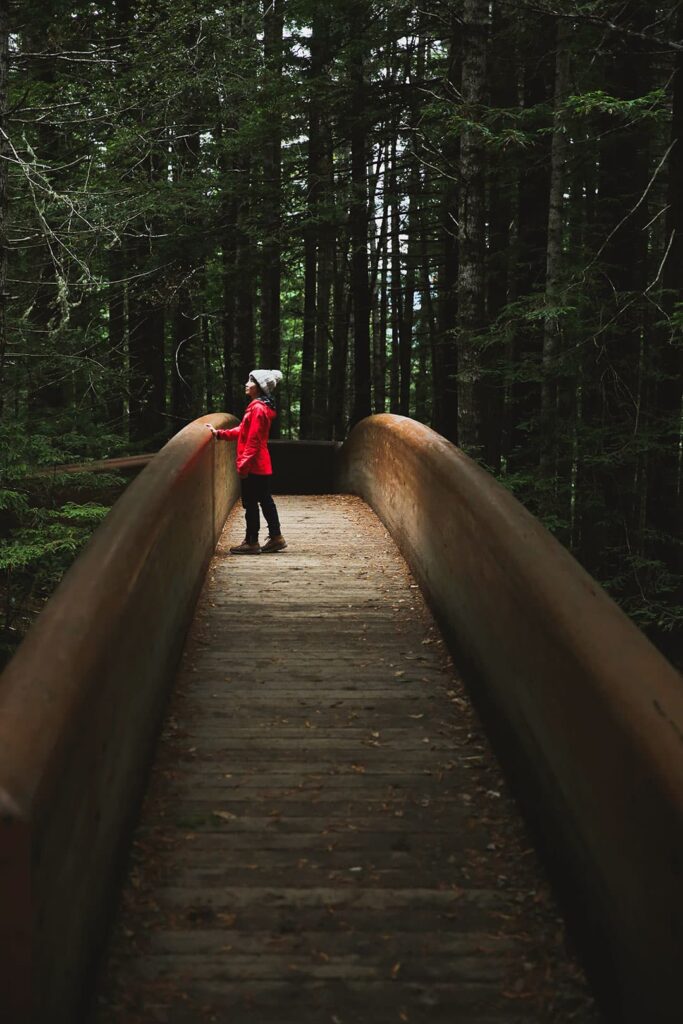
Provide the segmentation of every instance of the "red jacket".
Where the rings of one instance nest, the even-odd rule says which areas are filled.
[[[251,473],[258,475],[272,475],[272,466],[267,444],[271,423],[276,416],[275,409],[263,401],[256,399],[250,402],[238,427],[216,431],[217,437],[228,440],[237,438],[236,465],[238,473],[242,478]]]

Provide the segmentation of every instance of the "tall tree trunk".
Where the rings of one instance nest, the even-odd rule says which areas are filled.
[[[511,267],[512,215],[516,177],[506,160],[490,160],[487,168],[489,240],[487,266],[487,319],[491,326],[486,354],[488,378],[486,385],[487,422],[484,433],[484,461],[496,473],[501,471],[506,421],[505,411],[507,356],[507,334],[501,324],[496,322],[510,300]],[[516,106],[518,96],[517,65],[512,35],[514,20],[507,10],[494,5],[489,72],[491,104],[494,109],[511,110]]]
[[[569,151],[569,136],[563,117],[563,107],[570,91],[570,52],[571,24],[562,18],[558,18],[556,43],[555,110],[555,121],[552,139],[547,244],[545,301],[546,309],[543,340],[540,425],[540,467],[543,477],[555,479],[558,468],[559,441],[558,434],[566,425],[558,423],[558,387],[562,349],[562,316],[558,311],[563,304],[564,264],[563,252],[564,236],[564,195],[567,188],[566,168]]]
[[[111,251],[109,262],[109,307],[108,330],[108,348],[106,359],[112,378],[108,385],[107,416],[110,429],[123,432],[124,424],[123,382],[125,355],[126,313],[125,282],[125,262],[123,248],[119,246]]]
[[[8,237],[8,182],[9,148],[7,140],[8,126],[7,116],[8,106],[9,71],[9,14],[8,5],[3,3],[0,7],[0,416],[3,412],[5,388],[5,370],[7,346],[7,297]]]
[[[193,207],[189,206],[179,226],[178,245],[176,264],[180,280],[177,288],[172,320],[173,355],[171,369],[171,411],[175,429],[200,413],[203,400],[197,389],[197,368],[201,366],[201,335],[199,327],[199,318],[195,316],[194,282],[201,276],[197,264],[200,259],[195,242],[199,226]],[[195,126],[199,116],[194,111],[198,103],[192,89],[188,89],[186,97],[186,123],[177,125],[175,144],[174,179],[177,185],[189,192],[196,179],[200,158],[200,135]],[[186,39],[188,44],[198,31],[198,25],[187,30]]]
[[[421,203],[419,228],[420,240],[420,283],[423,335],[420,345],[420,363],[417,380],[418,388],[416,395],[416,418],[422,422],[433,421],[433,410],[431,418],[428,409],[428,402],[432,395],[428,393],[428,383],[434,375],[435,371],[433,362],[434,354],[438,346],[437,322],[432,288],[430,250],[428,231],[428,220],[426,207]],[[431,179],[428,174],[425,186],[425,193],[429,196]]]
[[[330,298],[333,276],[334,251],[326,232],[321,238],[319,256],[316,318],[315,329],[315,362],[312,419],[313,428],[312,433],[314,438],[321,439],[327,436],[327,409],[329,380]]]
[[[129,409],[129,428],[131,441],[156,444],[164,438],[166,430],[165,407],[165,364],[164,351],[165,319],[164,310],[152,292],[135,290],[129,304],[129,374],[130,386]]]
[[[321,205],[325,182],[323,134],[323,110],[321,100],[321,89],[326,62],[328,58],[328,15],[321,5],[315,10],[310,43],[310,65],[308,79],[308,141],[307,164],[307,218],[304,230],[304,303],[302,349],[300,435],[304,439],[312,436],[315,375],[315,362],[318,291],[318,267],[321,220]]]
[[[403,309],[401,279],[402,275],[400,241],[400,198],[398,186],[397,155],[397,142],[395,134],[391,141],[390,160],[387,177],[388,187],[388,197],[391,204],[390,225],[391,247],[391,349],[390,372],[390,411],[398,414],[400,407],[400,365],[399,358],[403,319]]]
[[[332,333],[330,326],[330,302],[334,276],[335,254],[335,231],[329,212],[334,206],[334,156],[332,132],[328,124],[321,126],[321,199],[325,206],[326,212],[319,227],[319,257],[315,335],[315,362],[313,408],[313,434],[317,439],[331,436],[328,415],[330,372],[329,368],[330,344]]]
[[[235,361],[236,341],[235,337],[236,327],[236,288],[237,266],[236,223],[237,210],[236,203],[232,200],[224,204],[224,212],[225,222],[222,233],[221,258],[222,309],[221,318],[221,329],[223,376],[223,394],[224,410],[233,413],[239,408],[236,387]]]
[[[481,133],[476,126],[464,128],[461,136],[460,159],[461,185],[459,209],[458,326],[459,360],[459,443],[475,452],[481,453],[486,415],[479,338],[485,324],[485,284],[484,201],[485,195],[484,154]],[[482,111],[485,98],[489,7],[488,0],[465,0],[463,22],[462,99],[469,119],[476,122]]]
[[[550,187],[550,137],[547,131],[547,111],[552,102],[555,63],[551,60],[555,39],[555,22],[549,17],[541,16],[527,24],[519,21],[520,49],[521,107],[528,122],[534,129],[534,141],[526,150],[520,166],[517,198],[515,274],[510,286],[517,301],[533,309],[545,281],[547,248],[548,207]],[[514,374],[508,396],[506,443],[506,465],[514,471],[536,471],[538,463],[538,419],[540,411],[540,366],[542,346],[542,332],[538,324],[524,320],[512,329],[509,348],[509,362]]]
[[[195,368],[199,354],[200,344],[198,322],[195,318],[194,306],[189,287],[183,282],[178,292],[172,319],[173,352],[171,385],[171,411],[175,429],[179,429],[182,424],[199,414],[197,398],[194,393]]]
[[[386,285],[386,268],[388,225],[388,203],[385,195],[383,203],[383,214],[375,249],[372,279],[372,344],[373,408],[376,413],[385,411],[386,389],[385,381],[386,367],[386,340],[387,318]]]
[[[256,263],[255,248],[251,235],[251,187],[252,165],[248,156],[242,155],[239,165],[242,179],[238,205],[236,232],[236,265],[237,275],[235,285],[235,396],[236,406],[233,412],[240,415],[247,403],[244,394],[244,384],[255,363],[255,279]]]
[[[238,100],[228,94],[221,107],[216,131],[220,148],[218,157],[221,191],[220,216],[220,273],[222,304],[220,323],[221,357],[223,377],[223,410],[237,416],[242,406],[243,381],[238,378],[237,311],[237,288],[242,269],[238,265],[238,219],[240,204],[241,170],[234,140],[238,138]],[[226,33],[238,53],[244,43],[245,29],[239,10],[231,11],[226,19]]]
[[[420,247],[421,221],[421,201],[422,185],[420,167],[420,146],[418,99],[425,79],[426,40],[421,33],[422,14],[418,14],[417,37],[417,54],[414,80],[408,51],[406,79],[410,86],[410,141],[407,148],[409,161],[408,184],[409,204],[407,222],[407,256],[405,280],[403,328],[400,334],[400,357],[401,371],[399,405],[402,415],[410,415],[412,372],[413,334],[415,319],[415,295]]]
[[[266,133],[264,142],[262,211],[264,232],[262,251],[262,314],[261,347],[262,363],[268,368],[280,368],[281,326],[281,261],[282,147],[282,117],[279,105],[282,86],[283,54],[284,0],[266,0],[264,15],[264,51],[265,71],[268,83],[266,102]],[[275,419],[271,432],[272,437],[279,437],[279,419]]]
[[[132,260],[128,261],[134,271],[135,277],[129,289],[128,319],[129,389],[129,434],[132,441],[148,444],[159,443],[166,435],[166,418],[165,312],[157,291],[156,256],[153,248],[152,235],[159,225],[140,224],[140,235],[132,244]],[[159,174],[158,154],[150,154],[145,164],[148,182],[152,182]]]
[[[308,180],[308,217],[304,232],[304,301],[302,343],[301,389],[299,433],[301,438],[311,438],[314,389],[314,368],[315,350],[318,246],[317,241],[317,218],[320,181],[319,130],[320,126],[316,100],[311,96],[309,111]]]
[[[386,250],[387,243],[385,240],[385,249],[382,260],[380,279],[380,291],[378,333],[378,340],[376,358],[375,395],[375,412],[380,413],[386,412],[387,398],[386,388],[387,370],[387,343],[388,321],[388,256]]]
[[[344,229],[339,236],[334,269],[333,290],[333,331],[329,405],[328,410],[330,435],[336,440],[342,440],[346,437],[345,399],[351,300],[351,294],[348,285],[348,233]]]
[[[257,172],[262,168],[262,155],[254,151],[252,132],[245,131],[240,119],[240,109],[243,104],[253,113],[251,96],[258,93],[258,84],[254,70],[253,54],[260,48],[258,18],[259,4],[238,5],[229,10],[229,23],[234,38],[235,52],[243,70],[236,76],[235,93],[226,106],[225,117],[227,133],[231,136],[226,153],[228,165],[228,194],[234,206],[234,214],[228,221],[230,231],[234,223],[234,341],[232,355],[233,406],[229,411],[239,416],[247,405],[243,386],[256,361],[256,308],[257,288],[263,264],[254,235],[254,225],[261,223],[257,203]]]
[[[201,327],[202,345],[204,356],[204,370],[206,401],[206,410],[210,412],[215,409],[216,398],[214,388],[213,349],[212,329],[209,318],[206,314],[202,314],[201,319]]]
[[[350,62],[350,74],[352,114],[351,121],[351,173],[352,195],[349,218],[351,241],[351,291],[353,302],[353,334],[354,342],[352,426],[360,420],[371,414],[370,305],[368,270],[368,223],[366,98],[364,58],[357,38]],[[354,24],[362,26],[366,18],[363,4],[354,4]]]
[[[428,388],[427,371],[429,351],[429,340],[423,324],[416,337],[418,361],[415,385],[415,403],[414,418],[423,423],[427,422],[427,402]]]
[[[419,182],[419,170],[415,154],[412,154],[409,178],[409,206],[407,220],[407,228],[408,240],[406,258],[406,266],[403,302],[403,314],[399,336],[400,376],[399,411],[401,415],[410,416],[410,403],[413,337],[415,314],[414,310],[417,266],[419,247],[419,215],[417,211]]]
[[[460,136],[453,131],[445,138],[443,152],[445,170],[440,199],[440,225],[439,232],[442,248],[438,277],[438,327],[437,340],[432,353],[432,400],[434,429],[455,443],[458,441],[458,348],[456,336],[457,318],[458,247],[457,243],[459,202],[458,169],[460,158]],[[447,99],[454,103],[459,95],[461,75],[461,42],[459,25],[454,19],[451,27],[448,56],[448,68],[444,88]]]

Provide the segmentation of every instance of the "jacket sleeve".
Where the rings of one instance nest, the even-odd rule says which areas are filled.
[[[269,431],[270,421],[264,406],[257,404],[249,418],[247,433],[237,460],[236,467],[239,474],[243,475],[249,472],[250,465],[258,454],[266,445]]]
[[[216,437],[220,439],[227,440],[235,439],[239,436],[240,426],[237,427],[225,429],[220,429],[216,431]]]

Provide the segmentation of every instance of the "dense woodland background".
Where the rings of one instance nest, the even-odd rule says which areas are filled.
[[[36,465],[154,449],[190,419],[209,410],[243,411],[243,380],[255,364],[284,370],[278,428],[284,437],[344,439],[352,423],[372,412],[395,411],[428,423],[482,462],[535,512],[670,655],[683,618],[680,588],[681,411],[683,290],[683,2],[634,0],[338,0],[144,0],[26,0],[0,7],[0,506],[5,642],[7,647],[117,492],[115,478],[101,483],[35,476]]]

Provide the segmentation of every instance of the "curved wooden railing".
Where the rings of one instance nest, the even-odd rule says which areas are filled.
[[[382,414],[358,423],[342,449],[338,488],[358,494],[370,504],[393,535],[426,594],[472,686],[502,737],[507,759],[521,779],[520,791],[577,904],[575,916],[592,936],[587,952],[618,1022],[672,1024],[680,1020],[680,974],[683,957],[683,680],[587,573],[503,487],[440,435],[413,420]]]
[[[147,765],[166,695],[206,569],[227,514],[239,491],[230,445],[215,445],[203,423],[228,426],[237,421],[222,414],[196,420],[173,438],[129,486],[62,581],[4,673],[0,687],[0,1017],[9,1023],[77,1021],[84,979],[106,931],[112,889],[121,864],[122,848],[144,787]]]

